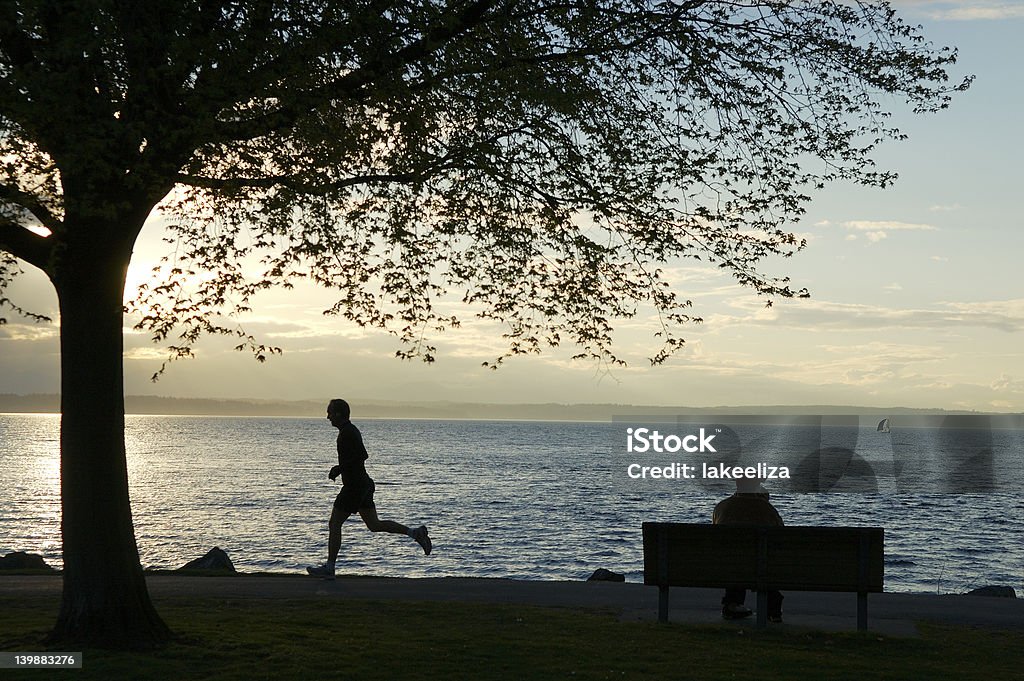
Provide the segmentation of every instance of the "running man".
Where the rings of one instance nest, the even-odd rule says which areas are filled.
[[[327,417],[331,424],[339,430],[337,441],[338,465],[332,467],[328,477],[333,481],[340,475],[342,480],[342,488],[335,500],[329,523],[328,558],[324,565],[307,567],[307,572],[311,575],[330,579],[334,579],[336,560],[340,549],[342,524],[352,514],[358,512],[368,529],[374,532],[384,532],[407,535],[417,542],[429,556],[433,547],[425,526],[411,529],[399,523],[378,518],[373,498],[375,484],[366,471],[364,462],[368,457],[360,432],[350,420],[350,406],[344,399],[332,399],[327,407]]]

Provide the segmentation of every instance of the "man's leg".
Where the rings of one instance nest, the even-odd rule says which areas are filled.
[[[337,557],[340,551],[342,526],[344,522],[352,513],[344,511],[335,505],[329,521],[328,552],[328,565],[332,566],[336,564]]]
[[[322,566],[315,566],[307,567],[308,574],[333,580],[337,557],[340,551],[342,525],[351,513],[343,510],[339,504],[335,502],[329,522],[328,543],[328,561]]]
[[[743,605],[745,602],[746,589],[732,588],[730,589],[726,589],[722,600],[722,605]]]
[[[733,588],[727,589],[721,601],[722,605],[722,616],[727,619],[738,619],[747,617],[751,615],[752,611],[744,605],[745,599],[746,589]]]
[[[432,549],[432,543],[427,533],[427,529],[424,525],[412,530],[406,526],[391,520],[382,520],[378,518],[375,506],[370,506],[359,509],[359,513],[367,528],[373,532],[384,532],[398,534],[404,534],[414,539],[423,549],[428,556]]]
[[[375,507],[362,508],[358,511],[366,526],[371,532],[384,532],[409,535],[409,528],[406,526],[391,520],[382,520],[378,518]]]
[[[767,601],[768,617],[770,621],[778,623],[782,621],[782,602],[784,597],[778,590],[768,591]]]

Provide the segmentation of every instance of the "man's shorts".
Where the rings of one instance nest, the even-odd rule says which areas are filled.
[[[373,497],[375,486],[371,478],[367,484],[355,486],[351,485],[344,485],[337,496],[334,502],[334,508],[349,514],[355,513],[364,508],[375,508]]]

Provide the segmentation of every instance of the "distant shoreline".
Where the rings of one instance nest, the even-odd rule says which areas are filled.
[[[852,415],[890,417],[896,415],[981,415],[987,412],[897,407],[873,407],[842,405],[760,405],[705,407],[650,405],[537,403],[527,404],[476,403],[447,401],[425,402],[403,402],[359,398],[351,397],[355,417],[364,418],[439,419],[462,420],[582,421],[607,422],[616,417],[670,417],[680,415]],[[126,399],[126,413],[134,415],[298,417],[323,417],[327,399],[284,401],[248,399],[179,398],[129,395]],[[53,394],[16,395],[0,393],[0,413],[60,413],[60,396]]]

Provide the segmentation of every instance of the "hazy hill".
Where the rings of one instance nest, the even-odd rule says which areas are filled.
[[[696,407],[606,404],[501,404],[449,402],[407,402],[361,399],[354,397],[350,400],[355,418],[411,418],[591,421],[609,421],[618,416],[674,417],[680,415],[725,414],[762,415],[846,415],[878,416],[977,413],[895,407],[838,406],[834,405]],[[174,398],[151,396],[126,396],[126,412],[132,414],[318,417],[325,415],[327,399],[284,401],[237,399]],[[59,411],[59,395],[0,395],[0,413],[54,413]]]

